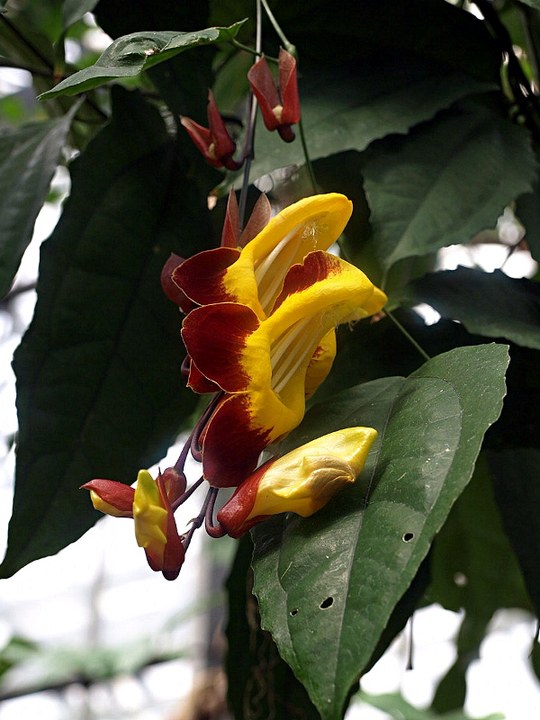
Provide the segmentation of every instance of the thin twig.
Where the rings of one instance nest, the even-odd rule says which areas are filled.
[[[239,224],[241,233],[244,226],[246,218],[246,208],[250,177],[251,164],[254,156],[254,136],[257,112],[257,106],[253,92],[250,90],[248,106],[248,121],[243,151],[244,163],[242,188],[241,189],[239,201]],[[256,9],[256,40],[255,53],[257,56],[261,54],[262,44],[262,21],[261,0],[257,0]]]
[[[425,360],[429,360],[432,358],[428,354],[406,329],[395,317],[392,312],[386,310],[385,313],[396,326],[399,330],[415,348]]]

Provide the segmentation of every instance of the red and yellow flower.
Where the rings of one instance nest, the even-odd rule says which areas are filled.
[[[376,430],[364,427],[354,427],[337,431],[318,438],[290,452],[282,457],[268,461],[242,482],[231,498],[219,512],[217,518],[223,528],[233,537],[238,538],[256,524],[272,515],[284,512],[293,512],[304,517],[308,517],[323,507],[342,487],[353,482],[363,469],[369,449],[377,436]]]
[[[185,552],[181,537],[178,533],[174,517],[172,503],[179,498],[185,489],[185,481],[170,467],[155,480],[147,470],[139,471],[135,489],[120,482],[103,479],[95,479],[81,487],[90,491],[92,503],[97,510],[116,517],[130,517],[134,519],[135,533],[137,544],[145,550],[148,563],[153,570],[162,572],[166,579],[173,580],[178,576],[184,560]]]
[[[341,235],[351,215],[353,203],[341,193],[329,193],[305,198],[286,208],[267,222],[269,207],[259,200],[243,233],[239,234],[235,220],[235,204],[229,200],[227,218],[221,247],[199,253],[175,265],[174,260],[169,261],[162,277],[162,285],[169,298],[186,313],[196,305],[231,302],[249,306],[262,321],[271,313],[291,266],[300,263],[310,251],[327,250]],[[325,378],[332,364],[336,352],[335,333],[332,328],[316,349],[306,375],[307,396],[311,395]],[[192,362],[187,383],[196,393],[214,392],[221,389],[205,377]],[[233,238],[237,238],[239,243],[251,238],[244,247],[233,247]],[[262,226],[253,238],[249,228]]]
[[[197,371],[225,393],[209,420],[202,435],[203,473],[210,484],[217,487],[236,486],[253,470],[263,449],[281,438],[300,423],[305,411],[306,383],[313,384],[313,374],[308,379],[308,370],[317,375],[317,380],[326,375],[335,353],[327,338],[337,324],[356,320],[379,312],[387,298],[358,268],[331,254],[316,250],[307,254],[303,262],[291,266],[268,317],[260,319],[252,307],[236,302],[213,303],[193,310],[184,318],[182,334],[186,348]]]

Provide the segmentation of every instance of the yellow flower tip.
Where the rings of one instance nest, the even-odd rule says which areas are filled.
[[[369,450],[378,433],[373,428],[355,427],[334,432],[318,438],[292,451],[276,461],[262,477],[255,502],[249,517],[286,511],[291,511],[305,517],[309,516],[324,506],[344,485],[354,482],[363,468]]]
[[[95,509],[106,514],[116,517],[132,517],[132,510],[134,491],[130,486],[120,482],[104,479],[94,479],[80,487],[89,491],[91,501]]]
[[[126,514],[119,510],[111,504],[105,501],[94,491],[90,489],[90,498],[94,508],[102,513],[110,515],[116,517],[122,517],[126,515]]]
[[[146,549],[150,549],[162,556],[167,540],[166,536],[168,511],[165,505],[158,487],[155,481],[147,470],[141,470],[138,474],[133,503],[133,513],[136,539],[139,546]]]
[[[308,517],[323,507],[345,485],[353,483],[363,468],[369,451],[378,433],[373,428],[355,427],[337,431],[318,438],[263,466],[256,471],[241,484],[231,499],[218,514],[218,519],[229,534],[238,537],[266,517],[283,512],[293,512],[304,517]]]

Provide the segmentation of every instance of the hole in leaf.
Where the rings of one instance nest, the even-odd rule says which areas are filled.
[[[468,580],[467,576],[463,573],[460,572],[456,572],[453,577],[454,582],[456,586],[460,587],[464,587],[468,584]]]
[[[298,614],[299,610],[298,608],[293,608],[290,612],[290,616],[293,617]]]
[[[332,606],[334,601],[333,597],[329,597],[324,600],[321,603],[319,607],[322,609],[324,609],[328,608]]]
[[[411,541],[414,537],[414,533],[410,532],[403,533],[402,540],[407,543]]]

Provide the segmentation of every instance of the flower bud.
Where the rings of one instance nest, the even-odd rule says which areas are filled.
[[[320,509],[344,486],[355,481],[362,469],[369,450],[377,435],[376,429],[362,427],[354,427],[337,431],[318,438],[294,450],[282,457],[268,461],[242,482],[230,500],[219,512],[217,518],[230,536],[239,537],[257,523],[272,515],[283,512],[293,512],[306,518]]]

